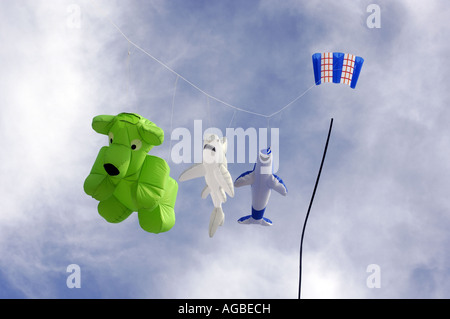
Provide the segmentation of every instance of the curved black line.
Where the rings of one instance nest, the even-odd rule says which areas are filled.
[[[333,123],[333,118],[331,118],[331,120],[327,138],[319,171],[317,177],[312,195],[308,209],[305,219],[302,232],[300,246],[300,250],[299,271],[299,284],[298,299],[302,298],[301,297],[301,290],[302,268],[302,253],[304,234],[307,222],[310,212],[315,195],[320,177],[323,166],[327,151],[329,141]]]

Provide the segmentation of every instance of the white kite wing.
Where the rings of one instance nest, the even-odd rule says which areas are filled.
[[[180,175],[179,180],[180,181],[185,181],[205,176],[206,170],[203,164],[196,164],[187,169]]]

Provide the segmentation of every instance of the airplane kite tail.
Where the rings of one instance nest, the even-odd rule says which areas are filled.
[[[255,210],[252,206],[252,214],[250,215],[245,216],[238,219],[238,223],[243,224],[259,224],[265,226],[270,226],[273,224],[271,220],[265,217],[263,217],[265,211],[265,207],[261,210]]]
[[[209,237],[213,237],[218,227],[223,225],[225,216],[223,212],[222,207],[215,207],[212,212],[210,217],[209,230]]]

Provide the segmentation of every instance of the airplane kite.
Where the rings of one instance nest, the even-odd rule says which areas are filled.
[[[201,177],[205,178],[206,185],[201,194],[203,199],[210,195],[214,205],[213,211],[210,217],[209,230],[209,236],[213,237],[218,227],[224,224],[224,214],[222,208],[222,203],[226,202],[226,194],[234,198],[234,189],[232,179],[227,167],[226,153],[227,149],[227,141],[225,136],[221,140],[216,134],[212,134],[205,139],[203,149],[203,156],[202,163],[196,164],[184,171],[179,177],[179,181],[185,181],[196,178]]]
[[[253,170],[245,172],[238,177],[234,183],[234,187],[241,187],[247,185],[251,185],[252,197],[252,214],[243,217],[238,220],[239,223],[244,224],[259,224],[265,226],[272,226],[272,221],[264,216],[265,211],[271,194],[272,189],[286,197],[288,190],[282,179],[273,173],[272,164],[272,153],[270,147],[260,151],[257,162],[254,166]]]

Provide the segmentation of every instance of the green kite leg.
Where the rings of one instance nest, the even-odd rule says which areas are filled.
[[[167,187],[165,192],[158,205],[154,209],[150,209],[142,208],[138,210],[138,217],[140,226],[145,230],[152,233],[158,233],[165,232],[169,230],[174,226],[175,222],[175,216],[174,207],[176,199],[177,194],[178,186],[177,182],[173,179],[169,177],[167,181]]]
[[[119,201],[113,196],[111,196],[107,199],[99,202],[98,207],[98,211],[101,216],[106,220],[111,223],[118,223],[126,219],[133,211],[126,207]]]

